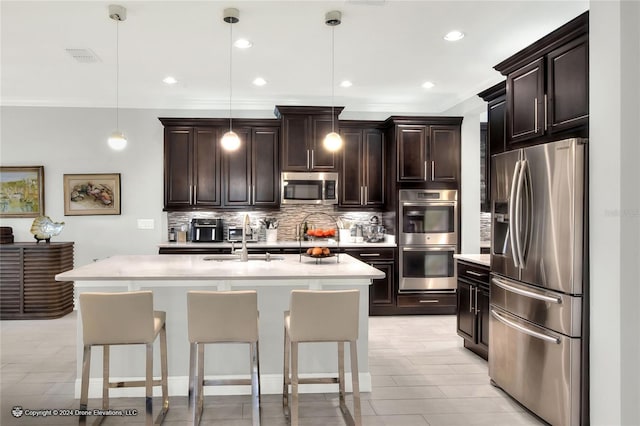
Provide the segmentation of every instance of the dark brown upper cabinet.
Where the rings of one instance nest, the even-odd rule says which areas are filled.
[[[342,121],[340,131],[344,146],[343,147],[340,171],[339,194],[339,207],[382,207],[385,202],[385,188],[386,182],[385,163],[385,144],[383,130],[371,127],[371,122]]]
[[[430,173],[430,181],[435,182],[442,182],[453,183],[459,181],[460,157],[460,128],[454,126],[430,125],[429,150],[429,159],[430,163],[428,166]]]
[[[422,119],[415,117],[391,117],[390,119],[395,125],[394,130],[396,146],[396,169],[398,182],[458,183],[460,174],[460,129],[461,117],[427,117]]]
[[[490,212],[490,202],[491,190],[490,186],[491,160],[492,155],[504,152],[506,149],[506,123],[505,119],[506,111],[506,81],[502,81],[477,95],[488,103],[486,130],[486,141],[484,163],[484,173],[481,177],[481,182],[485,181],[484,190],[481,194],[481,211],[486,212]],[[481,130],[481,144],[482,142],[482,128]]]
[[[282,165],[282,171],[338,171],[338,153],[330,152],[323,148],[323,141],[326,135],[334,129],[337,133],[339,129],[338,116],[344,107],[308,107],[276,106],[275,115],[281,119],[282,141],[281,153]]]
[[[506,77],[506,115],[507,145],[513,144],[545,142],[562,137],[587,136],[589,111],[588,105],[589,63],[588,53],[588,11],[494,67]]]
[[[221,153],[223,174],[223,206],[228,207],[245,207],[250,206],[275,207],[279,206],[279,127],[246,127],[233,129],[241,139],[241,146],[235,151]]]
[[[217,207],[221,205],[220,196],[220,174],[218,144],[218,133],[216,128],[183,126],[166,126],[164,133],[164,177],[165,183],[164,200],[165,210]]]

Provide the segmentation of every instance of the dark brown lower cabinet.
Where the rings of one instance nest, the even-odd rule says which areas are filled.
[[[60,242],[58,243],[17,243],[0,245],[0,319],[42,319],[59,318],[73,311],[74,303],[74,287],[73,282],[59,282],[55,280],[55,275],[73,269],[74,263],[73,242]]]
[[[385,278],[373,280],[369,290],[369,315],[393,315],[396,307],[396,293],[395,284],[396,280],[395,255],[396,249],[392,248],[364,248],[362,249],[346,249],[345,253],[350,255],[380,270],[385,273]]]
[[[489,268],[483,265],[457,260],[457,332],[464,340],[464,346],[483,358],[488,360],[489,326],[489,287],[490,273]]]

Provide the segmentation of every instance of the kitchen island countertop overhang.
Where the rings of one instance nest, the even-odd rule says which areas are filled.
[[[297,288],[337,290],[360,289],[358,350],[360,387],[363,392],[371,391],[371,378],[368,366],[368,322],[369,286],[373,279],[385,278],[383,272],[346,254],[333,257],[318,259],[285,254],[272,257],[280,260],[251,260],[247,262],[206,260],[207,255],[116,255],[57,275],[56,280],[75,281],[76,294],[87,291],[114,292],[149,288],[154,294],[154,309],[167,311],[167,338],[169,346],[169,395],[186,395],[188,387],[189,344],[187,337],[187,320],[186,293],[192,289],[230,290],[234,288],[253,289],[257,290],[260,315],[260,353],[262,393],[280,393],[282,386],[283,312],[288,309],[290,291]],[[213,347],[205,353],[205,374],[211,378],[235,377],[247,373],[248,351],[243,345],[226,344],[219,348]],[[331,375],[337,364],[335,345],[325,343],[302,349],[300,371],[315,375]],[[111,352],[111,378],[140,379],[144,371],[144,357],[132,356],[135,346]],[[92,363],[89,396],[98,398],[102,388],[100,360]],[[82,323],[78,320],[76,397],[79,395],[82,358]],[[143,389],[123,388],[111,390],[112,397],[143,396]],[[249,392],[244,386],[236,386],[229,389],[210,388],[207,393],[245,394]],[[300,392],[335,392],[332,385],[305,385]],[[346,384],[349,391],[350,380],[347,376]],[[349,366],[348,355],[345,363]]]

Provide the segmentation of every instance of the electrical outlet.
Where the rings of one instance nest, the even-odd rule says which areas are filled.
[[[140,229],[148,229],[146,230],[154,229],[154,219],[138,219],[137,222],[137,228]]]

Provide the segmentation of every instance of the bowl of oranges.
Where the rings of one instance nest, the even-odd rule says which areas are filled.
[[[315,258],[320,258],[329,257],[333,256],[333,255],[328,247],[309,247],[304,255]]]
[[[336,229],[334,228],[328,228],[326,229],[318,228],[316,229],[308,229],[307,231],[307,235],[308,237],[317,238],[328,238],[335,237],[336,233]]]

